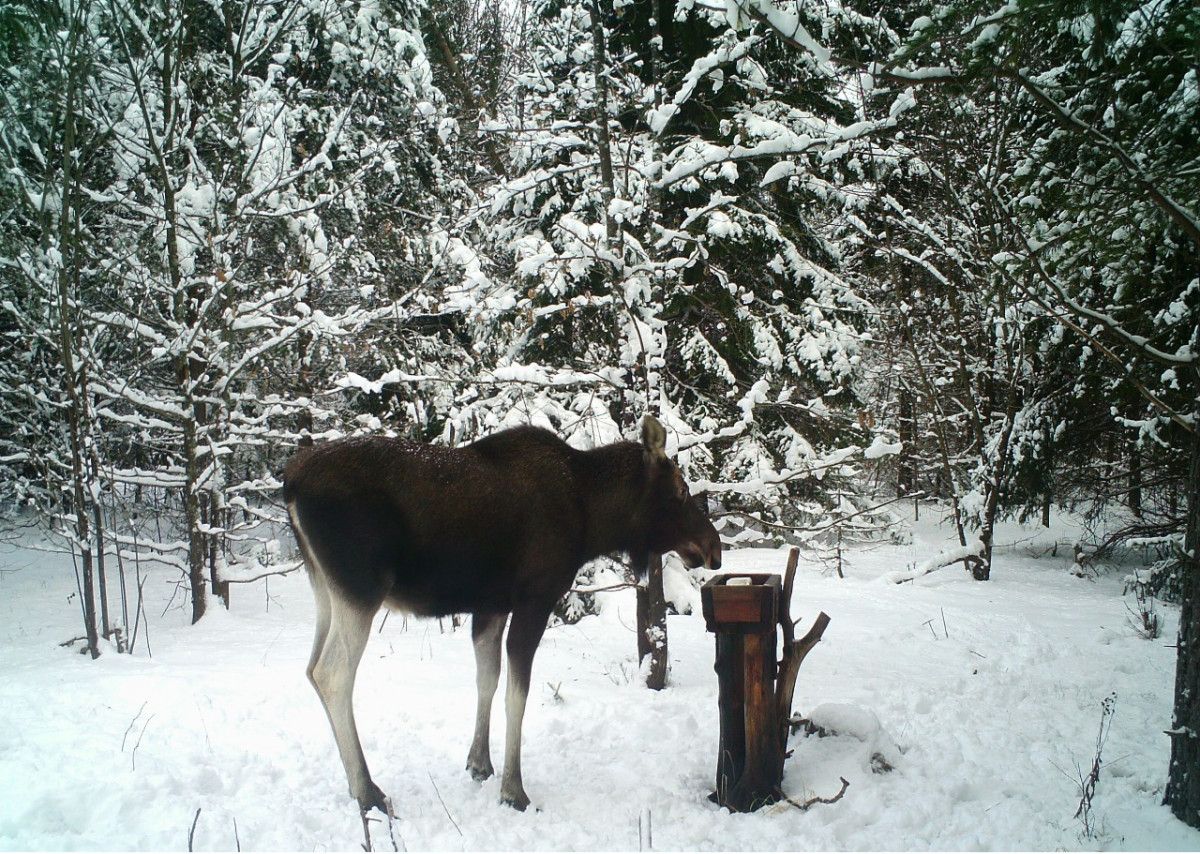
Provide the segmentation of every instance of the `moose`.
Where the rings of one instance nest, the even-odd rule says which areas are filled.
[[[499,682],[502,635],[511,614],[507,637],[506,740],[501,799],[522,812],[530,802],[522,783],[520,756],[522,724],[530,683],[533,658],[553,609],[585,563],[604,554],[626,553],[639,576],[647,574],[649,555],[675,551],[689,567],[720,568],[721,544],[716,530],[687,487],[677,465],[666,455],[664,427],[651,415],[643,420],[641,442],[623,441],[585,451],[576,449],[548,430],[525,425],[505,430],[456,449],[376,436],[344,438],[299,451],[285,466],[283,496],[316,599],[317,625],[307,673],[328,715],[351,790],[364,816],[372,807],[392,816],[390,801],[371,778],[358,735],[351,702],[356,674],[375,614],[384,606],[423,617],[471,613],[478,699],[467,769],[476,780],[485,780],[494,773],[488,744],[492,703]]]

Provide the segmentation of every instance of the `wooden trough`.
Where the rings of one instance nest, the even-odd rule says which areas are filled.
[[[784,798],[781,788],[793,699],[799,667],[810,650],[819,642],[830,618],[822,611],[804,637],[797,640],[789,606],[799,553],[794,547],[789,554],[785,580],[776,574],[733,573],[712,577],[701,589],[702,606],[708,630],[715,633],[720,733],[715,789],[710,799],[735,812],[748,812]],[[777,661],[778,629],[783,633],[782,653]]]

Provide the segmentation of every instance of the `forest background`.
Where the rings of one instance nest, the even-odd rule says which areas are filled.
[[[886,536],[893,502],[936,498],[951,507],[965,568],[986,583],[996,520],[1074,508],[1095,520],[1097,548],[1156,548],[1148,590],[1182,603],[1168,802],[1181,820],[1200,827],[1200,439],[1200,9],[1186,0],[863,2],[740,0],[549,0],[325,3],[314,0],[25,0],[0,4],[0,504],[7,516],[51,526],[80,563],[82,614],[94,655],[101,634],[130,649],[138,611],[125,569],[150,560],[177,568],[196,621],[245,581],[296,567],[279,539],[278,472],[298,445],[361,429],[457,445],[513,423],[541,423],[582,447],[631,435],[647,410],[668,426],[671,453],[707,500],[728,544],[792,540],[834,553],[847,540]],[[589,608],[585,594],[563,605],[565,620]]]

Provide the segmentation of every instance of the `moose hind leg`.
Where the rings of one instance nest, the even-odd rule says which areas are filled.
[[[319,687],[314,679],[314,670],[323,652],[328,639],[331,620],[331,599],[328,587],[322,575],[317,572],[310,572],[310,579],[314,594],[317,616],[314,639],[309,661],[306,670],[309,681],[313,684],[324,704],[324,698]]]
[[[495,773],[490,756],[490,722],[493,699],[498,685],[501,663],[501,641],[507,614],[476,614],[472,616],[472,634],[476,660],[477,710],[474,734],[466,765],[473,778],[480,781],[490,778]]]
[[[386,814],[390,814],[386,796],[371,779],[359,738],[353,711],[353,692],[357,669],[367,642],[375,609],[357,607],[330,591],[330,622],[327,636],[319,654],[314,650],[315,661],[310,665],[310,677],[327,712],[347,776],[351,795],[356,799],[364,813],[374,807]]]
[[[320,697],[320,688],[313,679],[314,669],[321,656],[328,638],[331,619],[331,595],[322,566],[316,561],[294,506],[289,504],[288,511],[292,521],[292,526],[307,568],[316,606],[316,622],[314,639],[309,661],[306,670],[309,681],[316,687]]]
[[[514,611],[507,641],[508,663],[508,678],[506,692],[506,736],[505,763],[501,787],[501,801],[523,812],[531,802],[523,787],[521,768],[521,743],[523,720],[530,686],[533,658],[546,626],[552,606],[525,608]]]

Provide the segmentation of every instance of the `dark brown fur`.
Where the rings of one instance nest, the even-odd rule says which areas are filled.
[[[502,798],[521,809],[528,803],[520,781],[519,734],[533,655],[554,604],[568,590],[580,566],[599,555],[627,552],[637,570],[644,574],[649,554],[677,551],[690,566],[720,567],[720,544],[715,529],[688,492],[678,469],[664,454],[665,434],[658,422],[648,417],[643,427],[643,443],[622,442],[588,451],[574,449],[550,432],[529,426],[506,430],[456,450],[379,437],[351,438],[300,452],[289,461],[284,474],[284,497],[318,597],[318,629],[308,673],[328,710],[353,792],[363,809],[386,808],[386,799],[370,779],[359,747],[348,696],[371,617],[383,605],[429,616],[471,612],[479,672],[480,709],[468,767],[480,779],[491,774],[486,721],[499,672],[499,644],[505,616],[513,614],[509,634],[508,747]]]

